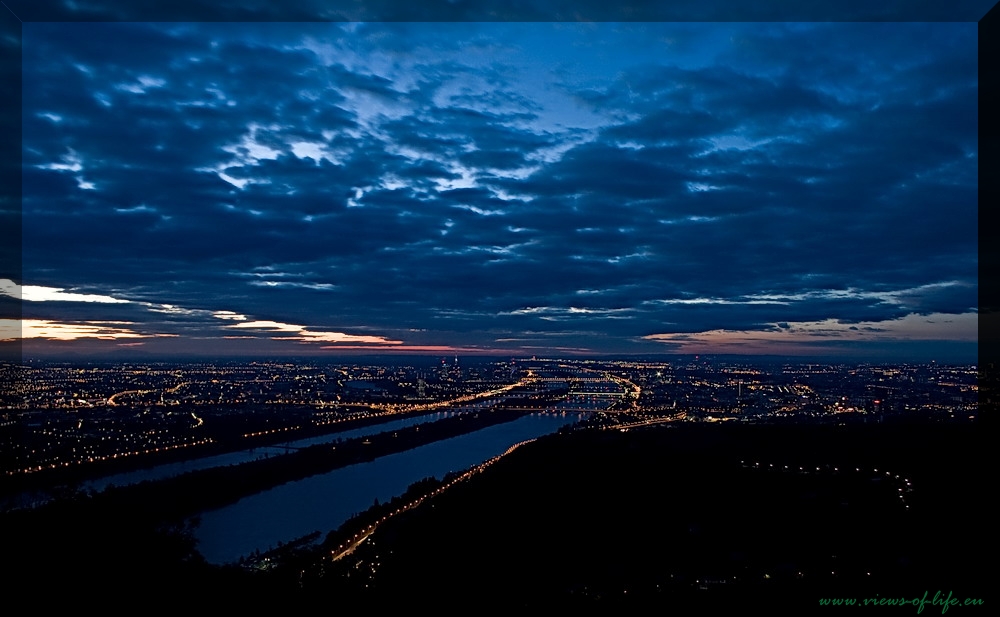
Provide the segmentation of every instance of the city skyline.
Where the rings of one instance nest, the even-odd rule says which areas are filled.
[[[975,23],[578,24],[496,23],[199,24],[24,23],[23,33],[23,280],[0,279],[0,296],[21,299],[24,355],[93,354],[292,355],[401,352],[452,355],[766,354],[975,362],[978,349],[978,37]]]

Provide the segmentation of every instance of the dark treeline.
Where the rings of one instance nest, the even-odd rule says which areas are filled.
[[[518,412],[502,410],[486,410],[473,414],[465,414],[400,429],[331,444],[317,444],[287,454],[230,466],[201,470],[162,480],[106,490],[95,498],[106,500],[110,507],[135,509],[142,516],[180,517],[223,506],[275,486],[350,465],[374,460],[379,457],[404,451],[444,439],[457,436],[516,419],[524,415]]]
[[[94,478],[177,462],[289,442],[296,440],[327,435],[335,437],[336,433],[408,418],[429,415],[427,411],[400,412],[387,417],[358,415],[354,416],[345,415],[342,421],[326,424],[313,422],[315,408],[303,405],[283,405],[280,416],[266,405],[254,411],[221,405],[213,414],[207,414],[203,405],[197,408],[199,413],[206,415],[206,428],[198,434],[198,438],[208,438],[209,442],[181,448],[167,449],[138,456],[125,456],[62,468],[47,469],[34,473],[0,477],[0,496],[15,494],[22,491],[45,489],[65,489]],[[11,433],[9,441],[25,440],[17,435],[23,428],[5,426],[2,430]],[[269,432],[259,435],[243,436],[249,432],[262,431],[290,426],[286,431]],[[251,422],[256,415],[268,418],[269,424]]]
[[[137,517],[153,520],[175,520],[233,503],[244,497],[290,482],[350,465],[374,460],[379,457],[396,453],[517,419],[522,413],[506,410],[486,410],[473,414],[464,414],[369,436],[309,446],[289,453],[239,464],[192,471],[175,477],[118,487],[112,486],[97,494],[79,494],[73,499],[47,505],[41,508],[91,508],[133,513]]]

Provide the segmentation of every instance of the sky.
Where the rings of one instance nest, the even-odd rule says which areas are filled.
[[[975,362],[978,343],[978,39],[976,23],[132,23],[24,23],[22,31],[22,280],[0,279],[0,298],[20,299],[23,321],[1,323],[0,339],[22,338],[24,355],[325,355],[393,353],[521,355],[766,354]]]

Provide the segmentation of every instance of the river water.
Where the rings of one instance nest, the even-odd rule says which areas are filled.
[[[509,447],[518,442],[551,433],[582,418],[582,413],[567,412],[562,414],[534,414],[506,423],[379,458],[374,461],[353,465],[279,486],[245,498],[234,504],[202,513],[196,534],[198,549],[208,562],[218,564],[234,562],[258,549],[264,551],[318,530],[322,537],[339,526],[354,514],[366,510],[377,498],[381,503],[403,493],[411,483],[429,477],[441,478],[449,472],[463,470],[504,452]]]
[[[302,448],[318,444],[372,435],[382,432],[396,430],[453,416],[463,411],[457,410],[411,417],[329,434],[292,441],[275,446],[267,446],[173,463],[167,463],[149,468],[114,474],[92,480],[83,484],[82,488],[99,492],[112,485],[123,486],[149,480],[160,480],[193,471],[248,462],[272,456],[287,454],[289,448]]]
[[[418,424],[430,422],[481,409],[483,405],[468,405],[449,410],[401,419],[283,443],[276,446],[267,446],[158,465],[148,468],[106,475],[80,483],[78,489],[100,492],[111,486],[125,486],[146,481],[161,480],[194,471],[249,462],[268,457],[287,454],[290,448],[303,448],[313,445],[373,435],[381,432],[397,430]],[[28,490],[0,500],[0,511],[40,506],[52,500],[54,496],[49,490]]]

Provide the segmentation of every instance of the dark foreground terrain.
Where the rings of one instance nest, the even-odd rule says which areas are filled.
[[[702,614],[703,610],[726,609],[727,614],[758,613],[763,602],[766,614],[918,614],[916,606],[823,606],[822,599],[928,598],[921,615],[942,615],[942,606],[930,604],[935,595],[984,599],[984,606],[950,606],[947,615],[985,614],[993,599],[990,569],[995,557],[991,531],[992,473],[987,460],[987,437],[978,424],[815,426],[715,425],[680,423],[625,432],[592,430],[551,436],[523,447],[474,478],[386,522],[357,551],[334,563],[323,559],[324,550],[293,550],[268,571],[205,565],[183,525],[85,509],[48,510],[3,520],[7,587],[49,604],[127,608],[134,596],[159,606],[208,602],[217,607],[346,612],[352,608],[444,607],[477,613],[520,608],[605,608],[616,613],[654,609],[665,614]]]

